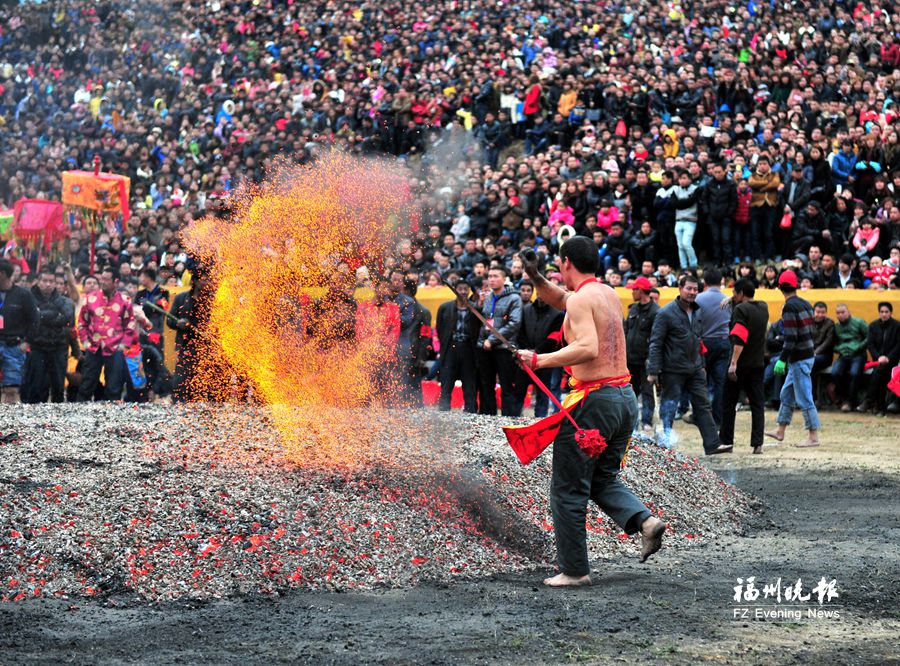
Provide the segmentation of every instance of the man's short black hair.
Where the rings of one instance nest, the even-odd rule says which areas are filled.
[[[140,272],[140,276],[147,276],[151,281],[156,281],[157,277],[157,272],[154,268],[150,267],[144,267]]]
[[[500,271],[505,275],[503,276],[508,276],[509,272],[505,265],[499,262],[490,266],[489,271]]]
[[[699,285],[700,283],[699,278],[689,273],[684,273],[679,279],[678,284],[679,288],[683,288],[687,283],[693,283]]]
[[[735,282],[733,289],[735,293],[740,293],[748,298],[753,298],[755,294],[755,287],[752,281],[746,278],[742,278]]]
[[[580,235],[570,237],[560,248],[559,255],[560,262],[568,258],[571,264],[581,273],[596,275],[600,267],[599,256],[596,246],[592,240]]]
[[[819,307],[824,308],[827,312],[827,305],[824,301],[819,301],[814,304],[814,309]]]
[[[418,281],[409,278],[404,275],[404,287],[405,289],[411,297],[415,298],[417,293],[418,285]]]
[[[5,259],[0,259],[0,273],[4,273],[7,278],[12,278],[14,272],[14,268],[11,262]]]
[[[892,314],[893,312],[893,306],[890,302],[886,301],[882,301],[884,302],[879,302],[877,307],[879,311],[883,308],[887,308]]]
[[[847,253],[844,254],[839,257],[839,263],[843,263],[847,265],[852,267],[853,263],[855,259],[854,255]]]
[[[704,284],[709,287],[719,286],[722,281],[722,274],[716,267],[709,267],[704,272]]]

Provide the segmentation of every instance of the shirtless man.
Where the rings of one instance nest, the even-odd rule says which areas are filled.
[[[560,250],[560,268],[567,291],[551,283],[540,274],[536,263],[526,261],[526,271],[533,282],[539,297],[552,307],[565,311],[564,332],[569,345],[553,353],[539,354],[529,351],[518,351],[519,361],[533,368],[570,366],[573,379],[588,385],[611,380],[609,384],[590,389],[583,402],[569,410],[581,429],[599,429],[608,446],[598,457],[588,456],[575,441],[575,429],[569,421],[564,421],[554,442],[551,489],[551,503],[556,539],[559,574],[544,580],[544,584],[553,587],[575,587],[591,584],[585,523],[588,499],[593,499],[627,534],[642,533],[642,562],[660,549],[665,528],[618,478],[638,410],[635,394],[627,380],[626,352],[620,301],[613,289],[597,281],[595,275],[600,266],[596,245],[586,237],[576,236],[567,240]]]

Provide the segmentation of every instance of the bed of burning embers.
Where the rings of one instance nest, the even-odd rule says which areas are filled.
[[[0,600],[15,601],[39,597],[73,598],[128,594],[145,601],[218,598],[242,594],[280,594],[290,589],[357,590],[440,582],[552,567],[554,548],[549,501],[550,449],[528,467],[520,464],[504,440],[498,418],[432,411],[362,410],[323,418],[321,413],[297,417],[297,435],[287,439],[275,428],[269,408],[236,406],[95,405],[7,406],[0,414]],[[622,478],[669,528],[666,547],[686,547],[726,532],[739,531],[755,502],[694,460],[638,436],[632,444]],[[586,522],[592,558],[637,557],[639,543],[591,504]]]

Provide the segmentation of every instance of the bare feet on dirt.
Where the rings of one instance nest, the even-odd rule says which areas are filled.
[[[649,557],[661,549],[662,543],[662,537],[666,528],[664,523],[655,517],[649,517],[641,524],[642,547],[640,563],[646,562]]]
[[[557,574],[559,575],[544,579],[543,584],[549,587],[579,587],[590,586],[592,583],[590,576],[587,575],[578,577],[572,576],[563,573]]]
[[[818,439],[808,438],[804,440],[795,444],[795,447],[800,448],[816,447],[820,444]]]
[[[785,430],[779,429],[774,431],[768,430],[764,432],[765,436],[769,437],[779,442],[783,442],[785,434]]]

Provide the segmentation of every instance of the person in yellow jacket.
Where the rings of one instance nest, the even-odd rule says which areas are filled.
[[[782,185],[779,175],[772,172],[768,156],[760,156],[754,172],[749,179],[749,184],[751,191],[750,216],[750,232],[752,257],[757,261],[774,258],[774,236],[778,222],[777,209],[779,194]]]
[[[670,128],[663,131],[663,143],[664,157],[677,157],[679,153],[680,149],[679,139],[675,130]]]
[[[578,99],[577,92],[572,88],[571,84],[566,83],[558,104],[558,112],[566,119],[568,119],[570,113],[577,105]]]

